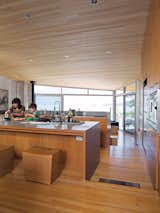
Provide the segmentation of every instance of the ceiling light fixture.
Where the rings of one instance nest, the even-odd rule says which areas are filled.
[[[29,14],[25,14],[24,17],[26,20],[31,20],[32,19],[32,15],[28,13]]]
[[[64,58],[67,59],[70,57],[67,55],[65,55]]]
[[[91,0],[92,5],[93,4],[95,4],[99,1],[95,0]]]
[[[110,55],[113,53],[110,51],[105,51],[105,54]]]

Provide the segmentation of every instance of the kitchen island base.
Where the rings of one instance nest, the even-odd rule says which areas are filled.
[[[66,164],[63,172],[63,176],[69,177],[73,179],[80,180],[89,180],[92,176],[99,162],[100,156],[100,131],[98,122],[87,122],[80,126],[76,125],[73,127],[69,126],[69,128],[60,127],[55,129],[53,124],[43,125],[45,126],[31,125],[23,125],[20,123],[14,123],[6,122],[5,125],[1,121],[0,126],[0,144],[7,145],[14,145],[17,157],[22,157],[22,152],[26,151],[32,147],[37,146],[49,148],[56,148],[65,152],[66,154]]]

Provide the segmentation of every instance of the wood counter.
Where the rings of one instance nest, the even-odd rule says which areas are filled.
[[[16,154],[18,157],[22,157],[22,152],[34,146],[38,146],[52,148],[57,148],[65,151],[67,160],[66,161],[66,165],[63,174],[65,176],[80,180],[90,179],[94,172],[99,162],[100,154],[100,130],[98,122],[85,122],[81,124],[55,123],[31,122],[20,122],[2,121],[0,124],[0,144],[14,145]]]

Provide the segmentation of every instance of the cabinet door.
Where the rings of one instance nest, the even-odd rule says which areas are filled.
[[[159,141],[158,152],[158,190],[160,194],[160,143]]]
[[[157,173],[158,172],[157,169],[157,150],[158,152],[157,147],[157,142],[158,142],[156,133],[153,131],[145,131],[144,134],[144,148],[147,162],[148,168],[152,183],[154,189],[156,189],[158,188]]]

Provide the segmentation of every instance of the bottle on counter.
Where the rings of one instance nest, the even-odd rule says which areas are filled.
[[[68,118],[68,122],[72,122],[72,120],[73,114],[71,109],[70,108],[67,114]]]
[[[10,117],[8,112],[5,112],[4,116],[4,120],[10,120]]]

